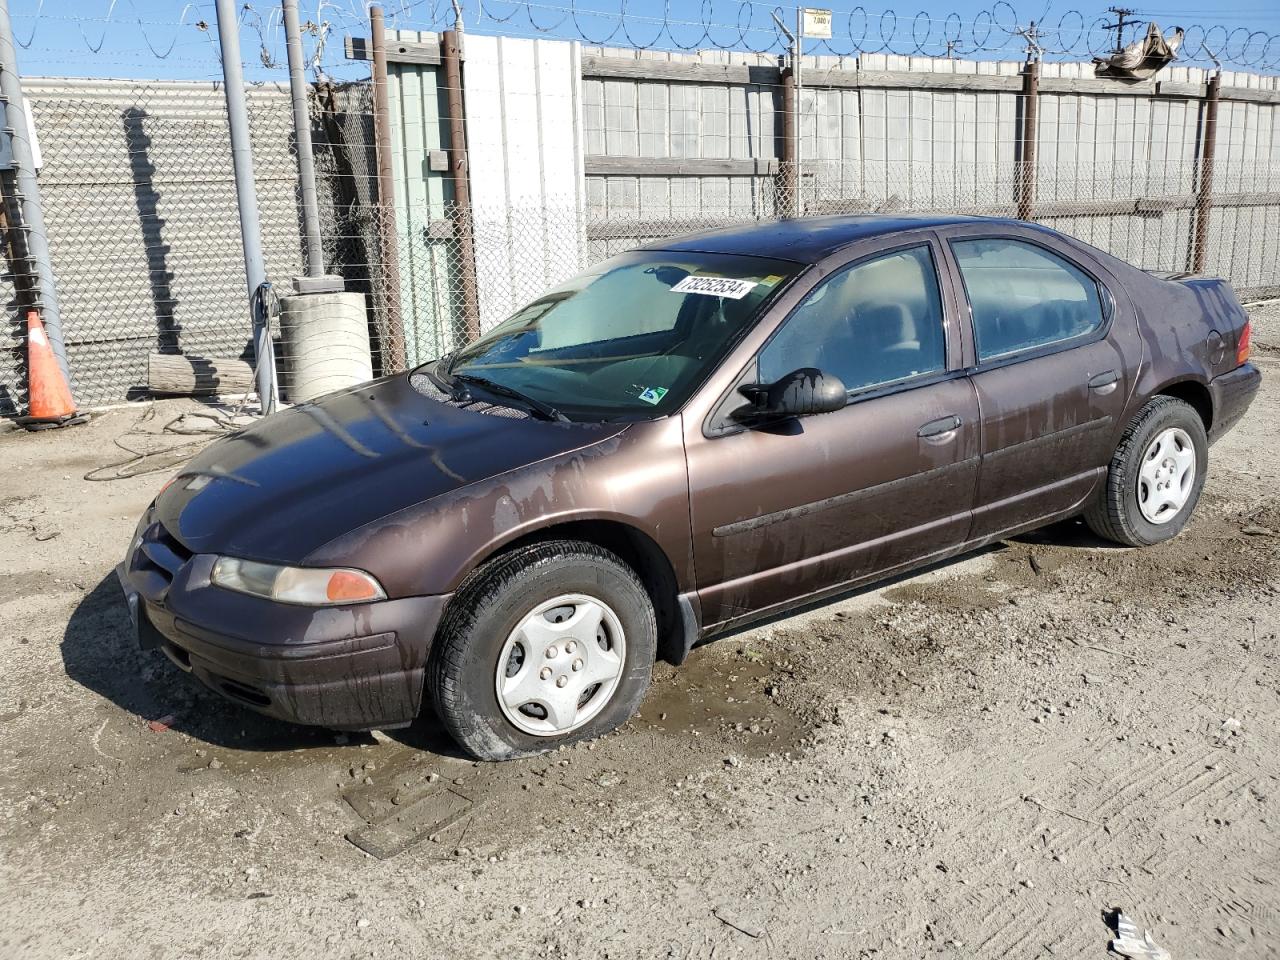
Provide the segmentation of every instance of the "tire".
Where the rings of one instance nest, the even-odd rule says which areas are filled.
[[[534,544],[500,556],[471,574],[453,598],[439,627],[428,667],[428,687],[440,720],[459,745],[478,760],[503,760],[534,755],[609,732],[635,714],[647,690],[656,653],[657,633],[653,603],[637,574],[612,552],[585,542],[563,540]],[[527,692],[539,698],[516,707]],[[504,704],[499,688],[511,689]],[[599,627],[591,627],[597,611]]]
[[[1112,458],[1103,488],[1083,516],[1095,535],[1127,546],[1147,546],[1173,538],[1183,529],[1195,509],[1207,474],[1208,444],[1204,423],[1195,409],[1183,401],[1167,396],[1155,396],[1137,413],[1126,429]],[[1183,458],[1188,447],[1194,454],[1194,464],[1183,469],[1183,475],[1194,471],[1182,485],[1173,465],[1162,478],[1167,487],[1173,485],[1175,500],[1185,498],[1178,507],[1168,502],[1161,503],[1162,494],[1146,494],[1154,488],[1143,473],[1145,463],[1149,470],[1161,463],[1172,463],[1172,457],[1162,457],[1165,449]],[[1162,437],[1169,445],[1157,451],[1154,446]],[[1145,460],[1154,453],[1160,455],[1158,459]]]

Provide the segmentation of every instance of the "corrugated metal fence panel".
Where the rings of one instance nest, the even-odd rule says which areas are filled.
[[[146,356],[151,349],[176,349],[204,355],[241,355],[250,344],[250,324],[223,94],[219,84],[98,80],[31,79],[24,82],[44,152],[40,180],[69,362],[82,405],[121,400],[146,383]],[[291,151],[291,115],[288,88],[266,85],[249,88],[248,97],[263,238],[269,276],[282,283],[300,270],[301,254],[295,195],[296,169]],[[0,394],[22,392],[0,382]]]
[[[467,142],[470,167],[476,265],[482,329],[486,329],[551,286],[571,276],[583,265],[582,232],[583,196],[583,98],[579,43],[536,39],[530,40],[471,35],[466,38],[464,85],[467,108]]]

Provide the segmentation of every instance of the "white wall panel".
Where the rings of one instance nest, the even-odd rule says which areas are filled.
[[[598,151],[618,150],[634,156],[639,150],[635,83],[581,80],[579,44],[552,40],[503,38],[469,34],[466,39],[464,78],[476,262],[482,329],[487,329],[524,303],[577,271],[584,260],[581,226],[584,204],[601,200],[584,181],[584,140]],[[635,192],[608,186],[609,193]]]

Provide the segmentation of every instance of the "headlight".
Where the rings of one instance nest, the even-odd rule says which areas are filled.
[[[223,588],[281,602],[314,606],[342,605],[386,599],[386,594],[376,579],[362,571],[344,568],[305,568],[282,566],[230,557],[219,557],[215,562],[211,577],[212,583]]]

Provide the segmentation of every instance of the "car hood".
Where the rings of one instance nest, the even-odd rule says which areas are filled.
[[[278,413],[207,447],[181,471],[156,501],[156,517],[192,551],[295,564],[328,541],[379,518],[456,489],[617,435],[626,425],[547,422],[526,417],[479,412],[432,400],[417,392],[405,373],[325,396]]]

